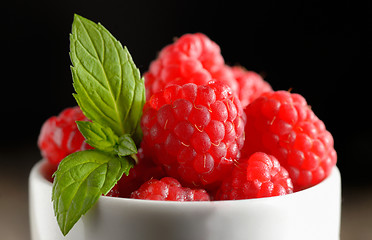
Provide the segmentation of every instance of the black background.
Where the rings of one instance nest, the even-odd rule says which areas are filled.
[[[372,141],[370,73],[372,53],[371,44],[372,18],[371,3],[366,3],[359,5],[353,1],[326,5],[323,1],[299,1],[294,4],[271,1],[238,2],[169,1],[32,1],[14,0],[1,5],[1,55],[2,59],[0,91],[0,151],[9,155],[17,152],[30,151],[30,158],[20,159],[5,164],[13,164],[21,168],[23,161],[37,162],[40,158],[36,144],[41,125],[49,116],[57,114],[66,107],[75,105],[70,71],[69,46],[69,36],[74,12],[97,22],[101,22],[122,44],[127,46],[140,70],[143,74],[160,49],[185,33],[203,32],[220,45],[225,61],[229,64],[239,64],[262,74],[275,90],[290,90],[304,96],[318,117],[324,121],[328,129],[333,135],[344,186],[351,186],[371,184]]]

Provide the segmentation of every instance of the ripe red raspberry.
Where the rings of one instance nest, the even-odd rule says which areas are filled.
[[[333,136],[327,131],[323,122],[317,118],[302,96],[298,94],[291,94],[285,91],[271,92],[265,93],[249,105],[245,110],[247,117],[247,123],[245,129],[245,135],[246,139],[242,152],[242,156],[246,157],[255,152],[259,151],[274,155],[289,173],[296,191],[302,189],[312,186],[320,182],[330,174],[332,167],[336,164],[337,156],[333,146]]]
[[[236,80],[238,81],[239,87],[237,95],[238,95],[242,105],[243,109],[250,103],[257,98],[263,93],[272,91],[270,84],[265,81],[264,80],[260,75],[253,71],[248,71],[241,67],[231,67],[232,71]]]
[[[244,142],[244,129],[245,117],[240,102],[232,93],[228,86],[220,82],[210,82],[209,84],[198,86],[190,82],[182,86],[176,85],[170,85],[161,92],[153,95],[145,105],[141,122],[144,144],[150,148],[153,153],[153,159],[155,163],[162,166],[168,175],[176,178],[185,186],[203,186],[209,189],[215,187],[210,184],[219,185],[223,178],[231,171],[233,164],[240,157],[240,150]]]
[[[170,83],[176,83],[180,85],[191,82],[200,85],[206,84],[212,79],[223,81],[231,87],[233,91],[237,91],[238,85],[230,69],[226,67],[218,45],[203,34],[199,33],[194,34],[185,34],[173,43],[163,48],[156,59],[150,64],[149,71],[144,74],[146,90],[146,96],[148,100],[153,94],[158,92]]]
[[[130,169],[128,177],[124,174],[118,182],[118,189],[121,197],[125,198],[129,198],[132,192],[136,190],[143,184],[147,181],[151,179],[159,179],[166,176],[163,170],[160,166],[154,164],[149,158],[150,154],[146,153],[144,148],[140,148],[137,153],[138,163],[134,167]]]
[[[52,183],[53,183],[53,179],[54,180],[52,176],[57,169],[58,167],[58,165],[52,164],[48,161],[46,161],[42,163],[40,172],[45,179]]]
[[[186,188],[182,187],[180,183],[176,179],[169,177],[165,177],[160,180],[152,179],[143,184],[140,188],[132,193],[131,198],[139,199],[156,200],[179,201],[183,202],[184,201],[209,201],[210,198],[207,192],[203,189],[194,189]]]
[[[249,159],[241,159],[240,163],[234,169],[232,173],[228,178],[224,180],[216,195],[216,200],[230,200],[245,199],[278,196],[288,194],[293,192],[293,186],[287,171],[283,168],[275,157],[261,152],[258,152],[251,155]]]
[[[117,184],[104,196],[115,197],[119,197],[120,195],[119,186]]]
[[[68,108],[62,111],[58,116],[54,116],[50,118],[43,124],[38,140],[38,145],[41,151],[42,156],[48,160],[51,164],[58,165],[63,158],[72,153],[83,150],[88,149],[93,149],[89,145],[85,143],[84,138],[77,128],[75,121],[83,121],[87,120],[87,119],[82,112],[78,106],[70,108]]]

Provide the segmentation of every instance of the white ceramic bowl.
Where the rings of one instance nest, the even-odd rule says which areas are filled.
[[[203,202],[175,202],[142,200],[106,197],[101,197],[93,208],[84,216],[77,223],[66,237],[61,234],[54,215],[51,199],[52,184],[41,175],[40,167],[44,162],[40,161],[32,169],[29,181],[29,198],[31,233],[33,240],[52,240],[64,239],[91,240],[114,239],[145,240],[159,239],[166,240],[238,240],[242,239],[279,240],[307,240],[338,240],[340,231],[341,195],[341,180],[339,171],[336,166],[329,177],[315,187],[285,196],[245,200]]]

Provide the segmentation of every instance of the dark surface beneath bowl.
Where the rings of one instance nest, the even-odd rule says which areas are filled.
[[[33,165],[41,158],[36,147],[24,146],[17,149],[7,149],[0,152],[0,208],[0,238],[10,240],[21,240],[30,239],[30,235],[28,213],[28,176]],[[342,198],[343,199],[342,208],[341,240],[357,240],[372,239],[372,230],[370,227],[372,223],[372,197],[371,186],[358,186],[344,184]]]

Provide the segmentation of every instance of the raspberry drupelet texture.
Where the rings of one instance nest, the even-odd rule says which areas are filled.
[[[229,67],[225,66],[223,57],[220,52],[220,47],[203,34],[199,33],[193,34],[186,34],[182,36],[173,43],[163,48],[156,59],[150,64],[149,71],[144,74],[146,90],[146,96],[148,100],[153,94],[158,92],[170,83],[176,83],[180,85],[190,82],[200,85],[206,84],[212,79],[223,81],[231,87],[233,91],[237,91],[238,85]]]
[[[131,198],[139,199],[156,200],[179,201],[183,202],[184,201],[209,201],[210,198],[207,192],[203,189],[193,189],[182,187],[180,183],[176,179],[169,177],[165,177],[160,180],[152,179],[143,184],[139,189],[135,191],[131,194]]]
[[[264,152],[273,155],[278,159],[282,166],[286,168],[292,180],[296,191],[310,187],[320,182],[329,175],[337,160],[337,155],[333,145],[333,137],[326,129],[324,123],[316,117],[304,98],[298,94],[292,94],[286,91],[278,91],[263,94],[249,105],[245,110],[247,121],[245,129],[245,142],[242,152],[242,157],[247,157],[258,151]]]
[[[146,151],[142,146],[138,151],[137,155],[138,163],[134,167],[130,169],[128,176],[124,174],[117,184],[120,197],[129,198],[132,192],[138,189],[142,184],[151,179],[159,179],[165,177],[165,174],[163,170],[160,166],[156,165],[151,161],[150,156],[151,158],[151,153],[145,153]]]
[[[235,167],[231,175],[224,180],[216,195],[216,200],[230,200],[245,199],[278,196],[288,194],[293,192],[293,186],[291,180],[287,171],[283,168],[275,157],[261,152],[258,152],[251,155],[249,159],[241,159],[240,163]]]
[[[220,82],[211,81],[210,84],[198,86],[192,83],[181,85],[170,85],[161,92],[153,95],[145,105],[141,123],[144,136],[143,141],[146,146],[152,150],[154,162],[163,167],[168,175],[177,179],[185,186],[190,187],[201,186],[212,188],[219,184],[222,180],[232,169],[234,162],[240,157],[240,150],[244,143],[244,131],[245,117],[239,100],[232,94],[230,89],[227,85]]]
[[[41,152],[42,156],[48,160],[50,164],[57,165],[61,162],[60,161],[68,155],[75,152],[88,149],[92,149],[92,147],[85,143],[85,139],[77,128],[76,121],[86,121],[88,120],[84,115],[78,106],[64,109],[58,116],[54,116],[50,118],[43,124],[38,140],[38,145]]]
[[[248,71],[241,67],[236,66],[231,68],[235,79],[237,80],[239,87],[237,94],[241,102],[243,109],[250,103],[257,98],[263,93],[272,91],[270,84],[263,79],[259,74],[253,71]]]

